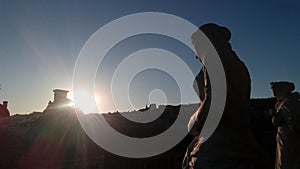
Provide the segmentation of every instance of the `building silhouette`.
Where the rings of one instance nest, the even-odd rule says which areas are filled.
[[[10,113],[8,109],[8,101],[3,101],[3,104],[0,104],[0,118],[3,117],[9,117],[10,115]]]
[[[50,109],[57,108],[61,108],[65,107],[70,106],[70,105],[72,102],[71,100],[67,98],[67,95],[69,91],[61,89],[55,89],[54,91],[53,89],[54,95],[54,99],[53,101],[49,101],[48,104],[48,105],[44,111],[46,111]]]

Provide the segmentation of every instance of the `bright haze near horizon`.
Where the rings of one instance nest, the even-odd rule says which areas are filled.
[[[230,42],[233,49],[247,66],[251,76],[252,84],[251,98],[272,97],[269,87],[269,82],[283,80],[295,82],[297,89],[300,89],[299,67],[300,59],[299,55],[300,43],[300,3],[296,1],[273,0],[267,1],[244,1],[240,3],[232,0],[226,1],[201,1],[197,0],[185,1],[161,1],[157,0],[147,1],[131,1],[125,2],[120,0],[100,1],[34,1],[0,0],[0,82],[1,86],[0,101],[8,100],[11,114],[30,113],[34,111],[42,111],[47,105],[48,101],[53,99],[53,89],[57,88],[71,90],[74,67],[78,56],[83,46],[90,36],[107,23],[126,15],[143,12],[162,12],[178,16],[198,26],[208,23],[215,23],[228,28],[232,34]],[[180,57],[190,68],[194,75],[198,73],[201,65],[195,58],[195,54],[180,42],[168,37],[151,34],[145,34],[131,37],[122,41],[112,48],[103,61],[102,66],[98,69],[95,81],[97,100],[100,108],[99,112],[116,111],[110,99],[110,86],[108,82],[117,66],[128,55],[136,51],[148,48],[159,48],[170,51]],[[155,69],[149,69],[138,73],[131,83],[129,90],[131,102],[134,108],[142,108],[148,103],[165,104],[195,103],[198,99],[180,100],[179,88],[173,77],[162,71]],[[122,111],[132,110],[132,107],[125,107]],[[91,97],[93,93],[87,93],[86,97]],[[165,96],[160,92],[164,90]]]

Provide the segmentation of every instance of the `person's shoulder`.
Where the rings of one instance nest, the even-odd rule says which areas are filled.
[[[297,92],[295,92],[291,94],[288,98],[283,101],[283,105],[286,107],[296,107],[294,106],[300,107],[300,94]]]
[[[290,93],[292,94],[287,98],[285,102],[289,103],[293,103],[298,102],[300,103],[300,94],[297,92],[292,92],[294,93]]]
[[[293,92],[291,95],[293,98],[300,101],[300,93],[298,92]]]

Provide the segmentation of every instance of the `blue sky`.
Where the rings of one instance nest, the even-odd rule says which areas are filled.
[[[141,12],[162,12],[176,15],[189,21],[194,24],[199,26],[206,23],[211,22],[228,27],[232,33],[231,43],[238,56],[247,64],[252,80],[252,97],[270,97],[269,82],[273,81],[286,80],[294,82],[299,90],[300,82],[299,74],[300,70],[299,62],[300,36],[300,3],[296,1],[271,0],[267,1],[231,1],[201,1],[197,0],[183,1],[161,1],[157,0],[147,1],[123,1],[119,0],[101,1],[37,1],[30,0],[24,1],[0,0],[0,81],[2,89],[0,93],[0,100],[9,100],[9,106],[11,113],[29,113],[33,111],[42,111],[46,106],[49,100],[52,100],[52,89],[56,88],[71,89],[73,72],[76,60],[83,45],[92,34],[104,25],[113,20],[126,15]],[[128,39],[128,43],[137,45],[125,45],[119,44],[107,57],[107,69],[102,72],[110,71],[112,65],[118,60],[116,55],[143,48],[149,47],[159,47],[173,51],[182,57],[190,66],[195,74],[201,66],[195,59],[192,52],[185,49],[171,39],[149,35]],[[170,76],[158,71],[151,70],[140,73],[132,83],[131,96],[136,107],[144,106],[147,101],[147,91],[158,87],[166,90],[166,93],[170,93],[168,100],[172,103],[177,103],[176,85]],[[104,75],[98,78],[99,86],[103,85],[101,82],[106,80]],[[108,106],[101,111],[112,111],[112,107]],[[99,92],[105,92],[105,86]]]

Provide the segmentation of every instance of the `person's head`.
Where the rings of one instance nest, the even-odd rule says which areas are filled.
[[[272,90],[275,97],[277,97],[278,100],[283,100],[287,98],[292,92],[293,91],[295,90],[295,86],[294,83],[283,81],[279,81],[281,82],[271,82],[270,85]]]
[[[220,26],[216,24],[212,23],[208,23],[201,26],[199,28],[209,39],[213,44],[216,42],[229,42],[229,41],[231,37],[231,32],[226,27]]]
[[[216,44],[219,44],[228,43],[231,37],[231,33],[226,27],[220,26],[216,24],[212,23],[207,23],[209,24],[205,24],[199,27],[199,30],[204,33],[207,38],[209,39],[210,43],[214,45],[215,49],[216,48]],[[197,46],[199,47],[197,48],[202,50],[197,50],[197,54],[196,59],[200,60],[203,64],[204,62],[206,53],[209,48],[207,45],[207,44],[199,42],[199,39],[202,39],[202,37],[196,35],[200,35],[195,32],[192,36],[192,41],[195,47],[195,44],[198,40],[198,43],[201,43],[201,46]]]

